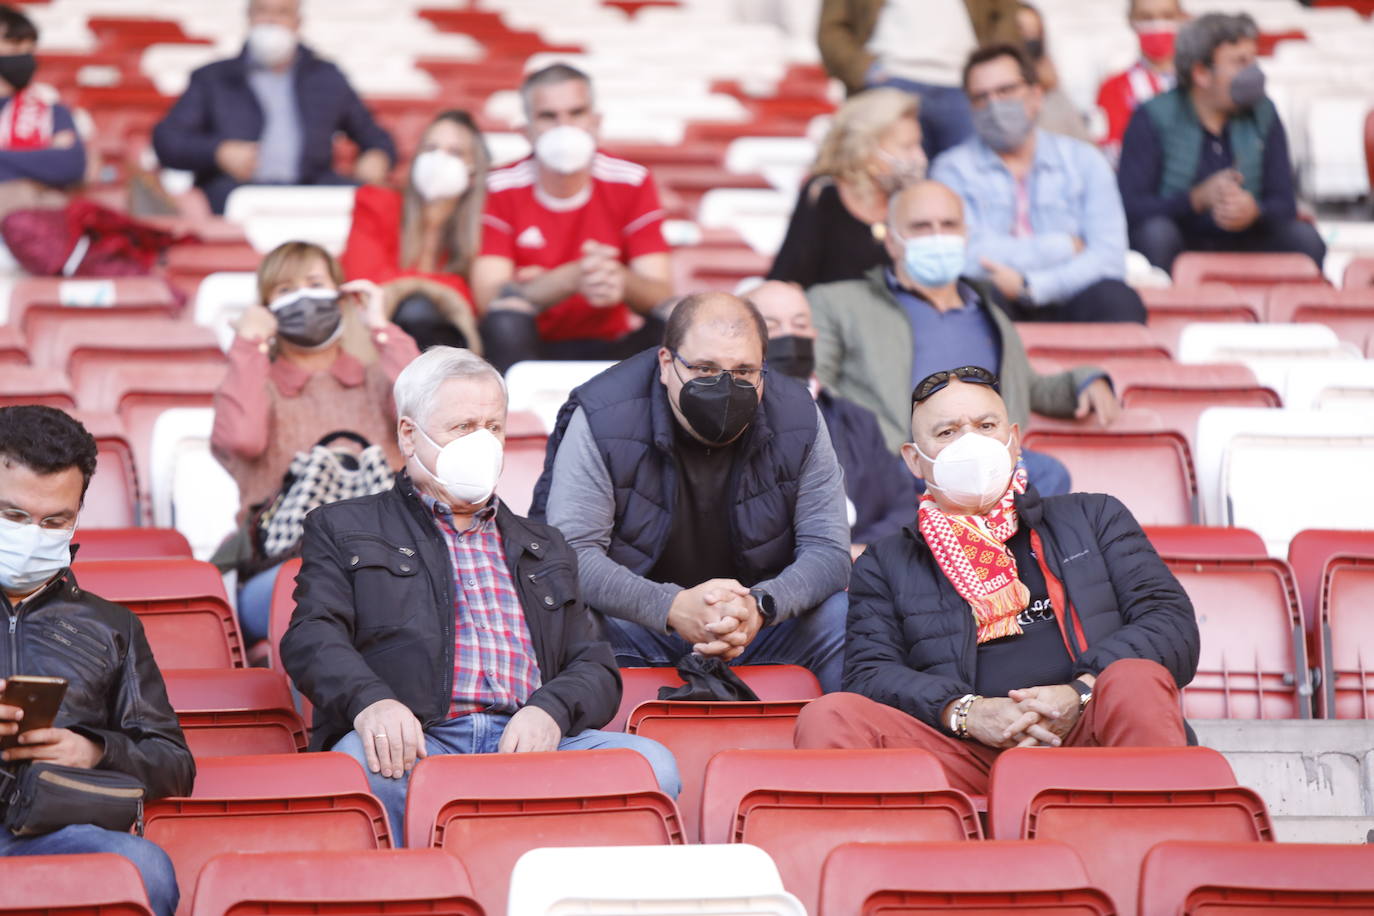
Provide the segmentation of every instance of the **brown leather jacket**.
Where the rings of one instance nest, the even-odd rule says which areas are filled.
[[[875,28],[884,0],[823,0],[818,25],[818,43],[825,69],[833,76],[841,80],[852,95],[865,87],[865,75],[874,58],[865,48]],[[1019,43],[1020,39],[1015,20],[1018,0],[965,0],[971,22],[980,45],[1001,42]]]

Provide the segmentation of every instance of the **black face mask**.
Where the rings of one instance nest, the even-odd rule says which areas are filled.
[[[814,338],[788,335],[772,338],[768,341],[767,352],[767,362],[770,368],[790,377],[805,381],[809,381],[815,369]]]
[[[303,348],[315,348],[327,343],[333,338],[341,323],[341,313],[336,292],[328,290],[316,290],[304,289],[280,298],[272,304],[272,311],[277,320],[277,334],[286,341]]]
[[[678,407],[691,428],[702,440],[714,445],[725,445],[737,438],[748,426],[756,414],[759,402],[759,391],[748,382],[734,379],[728,372],[711,379],[693,379],[685,383],[679,395]]]
[[[25,54],[0,55],[0,77],[16,91],[24,90],[32,80],[37,66],[35,56],[31,53]]]

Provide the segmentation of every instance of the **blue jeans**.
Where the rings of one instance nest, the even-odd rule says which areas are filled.
[[[474,713],[445,721],[425,730],[427,755],[495,753],[510,716],[504,714]],[[682,788],[675,759],[668,749],[654,740],[624,733],[587,729],[575,736],[562,738],[557,749],[567,751],[625,748],[638,752],[649,761],[661,791],[675,799]],[[359,761],[367,775],[371,791],[383,804],[389,818],[394,846],[404,846],[404,812],[409,773],[399,778],[389,778],[369,770],[362,741],[356,731],[351,731],[331,748],[344,753]]]
[[[802,665],[813,672],[825,693],[841,690],[844,642],[847,622],[848,594],[842,591],[831,596],[813,610],[760,630],[755,638],[730,665]],[[691,645],[677,634],[658,633],[631,621],[603,615],[606,633],[621,667],[674,667],[681,657],[693,651]]]
[[[278,564],[252,577],[238,589],[238,615],[240,625],[246,645],[251,645],[267,637],[269,633],[271,600],[277,574],[283,564]]]
[[[159,916],[173,916],[179,900],[179,891],[173,866],[167,854],[157,845],[133,834],[116,832],[91,825],[72,825],[52,833],[30,837],[17,837],[0,827],[0,856],[108,853],[120,855],[131,861],[140,872],[152,910]]]
[[[920,100],[919,120],[922,131],[922,144],[928,160],[932,162],[942,152],[962,142],[974,134],[971,108],[963,88],[939,86],[894,77],[875,84],[869,88],[886,87],[899,89],[918,96]]]

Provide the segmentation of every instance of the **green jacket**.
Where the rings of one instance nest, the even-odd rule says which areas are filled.
[[[1204,133],[1191,100],[1182,90],[1176,88],[1147,101],[1143,107],[1160,139],[1163,155],[1159,193],[1161,197],[1168,198],[1189,191],[1198,181],[1197,170],[1204,142]],[[1244,188],[1258,200],[1264,195],[1263,168],[1265,142],[1277,114],[1274,103],[1266,97],[1250,109],[1232,115],[1228,120],[1226,131],[1236,168],[1242,175]]]
[[[807,291],[818,336],[816,343],[816,372],[821,382],[838,394],[875,412],[888,447],[894,451],[910,438],[910,405],[914,343],[910,320],[886,284],[884,266],[868,271],[863,279],[816,285]],[[1033,371],[1015,326],[1000,309],[990,304],[987,288],[977,281],[963,280],[976,290],[1001,336],[1001,391],[1011,421],[1024,429],[1032,410],[1053,417],[1071,417],[1077,408],[1079,386],[1103,370],[1087,366],[1051,375],[1041,375]]]

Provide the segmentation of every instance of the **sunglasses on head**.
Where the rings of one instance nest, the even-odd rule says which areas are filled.
[[[991,388],[1000,395],[1000,384],[997,375],[986,369],[975,366],[967,366],[948,370],[944,370],[930,374],[919,382],[912,393],[912,403],[913,407],[947,387],[952,378],[963,382],[986,385]]]

